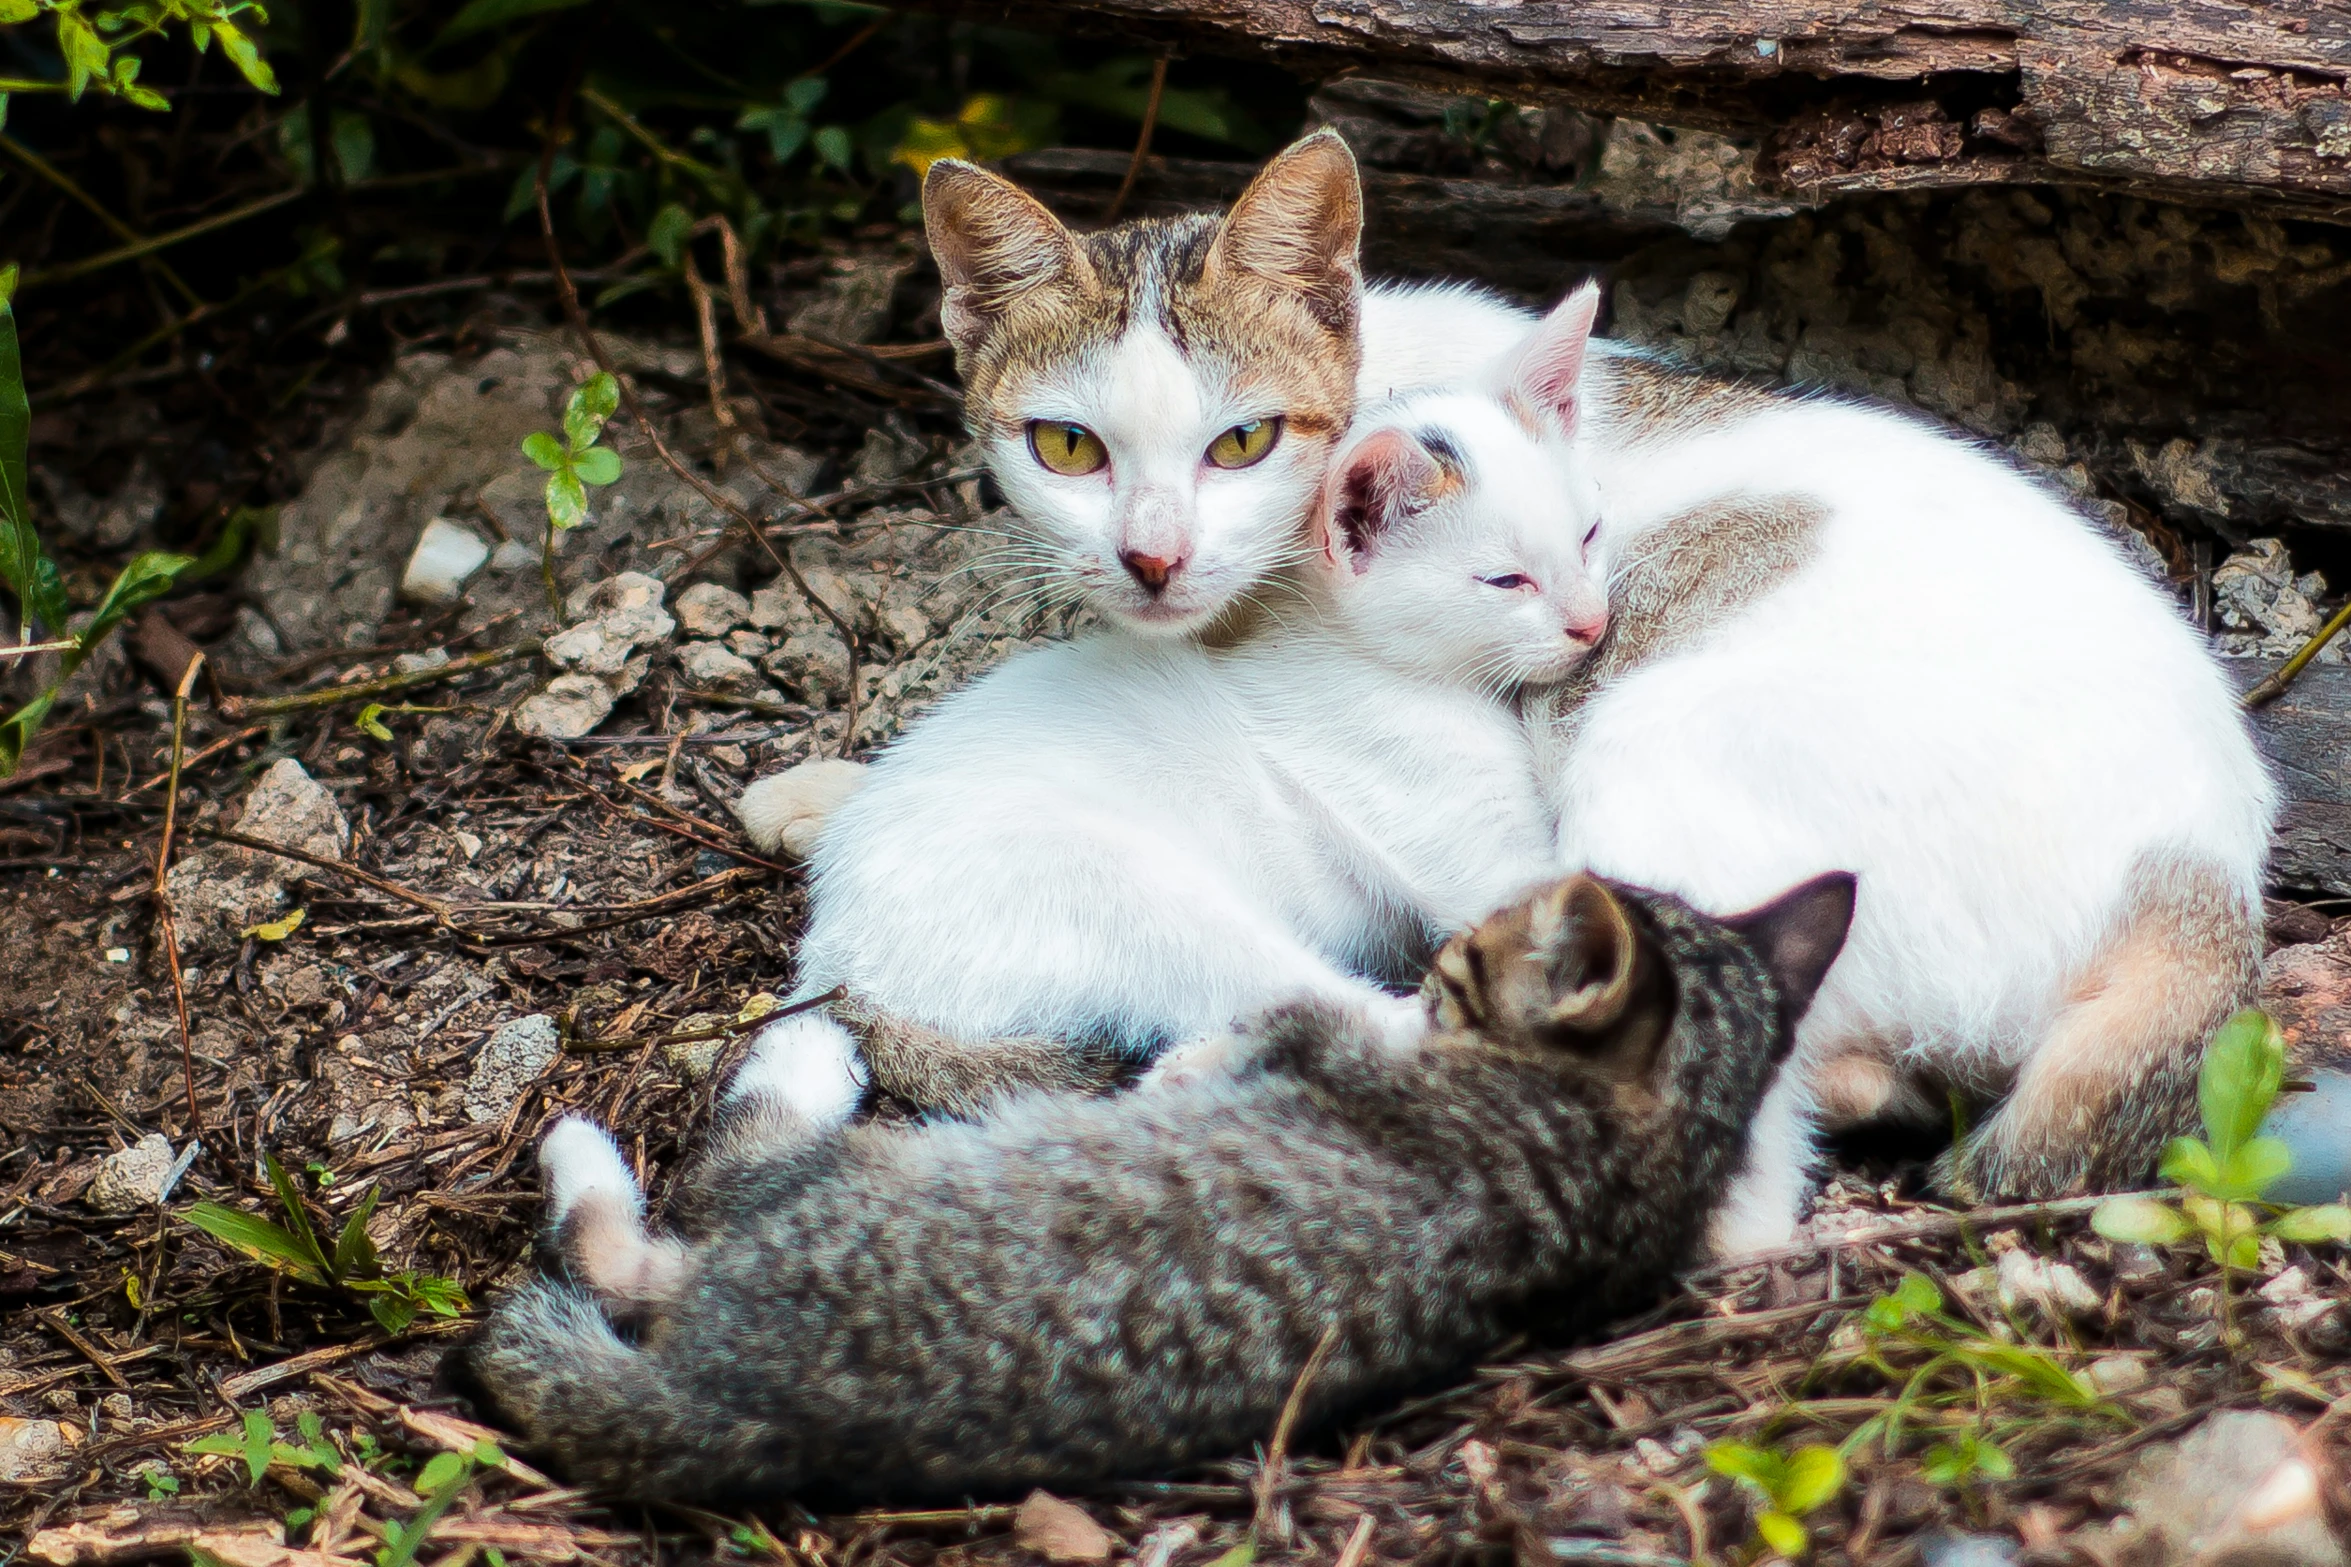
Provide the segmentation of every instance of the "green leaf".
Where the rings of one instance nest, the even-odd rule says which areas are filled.
[[[506,1464],[507,1458],[502,1449],[493,1441],[487,1438],[477,1439],[471,1454],[474,1461],[486,1467],[497,1468]]]
[[[2224,1164],[2258,1129],[2283,1081],[2284,1046],[2274,1021],[2255,1008],[2239,1012],[2220,1028],[2208,1049],[2199,1076],[2199,1101],[2208,1141],[2215,1159]]]
[[[329,1283],[298,1235],[262,1217],[207,1201],[193,1203],[181,1216],[194,1226],[231,1247],[315,1284]]]
[[[822,77],[803,77],[786,84],[781,98],[784,106],[804,116],[812,112],[823,100],[828,90],[828,83]]]
[[[375,152],[375,141],[372,125],[366,115],[350,111],[338,111],[330,118],[330,139],[343,180],[347,184],[365,180],[372,171]]]
[[[419,1313],[415,1304],[388,1291],[370,1294],[368,1302],[370,1312],[384,1332],[395,1336],[405,1331]]]
[[[2297,1208],[2282,1215],[2267,1226],[2267,1232],[2283,1241],[2303,1243],[2334,1242],[2351,1244],[2351,1207],[2339,1203]]]
[[[854,149],[852,137],[845,127],[831,124],[815,132],[812,139],[814,150],[823,163],[843,173],[850,172]]]
[[[570,9],[586,4],[588,0],[470,0],[432,42],[428,53],[475,34],[504,27],[511,23],[547,13]]]
[[[33,20],[38,12],[37,0],[0,0],[0,25],[13,25]]]
[[[467,1458],[453,1452],[441,1452],[432,1457],[418,1474],[413,1488],[421,1495],[429,1497],[438,1492],[464,1481],[469,1473],[471,1466]]]
[[[30,617],[46,621],[51,631],[62,629],[64,605],[61,590],[55,603],[44,607],[40,602],[41,545],[31,523],[28,495],[28,452],[30,409],[22,377],[21,358],[14,316],[4,301],[0,303],[0,579],[18,599],[21,609]],[[4,280],[12,288],[17,271],[10,266]],[[50,611],[60,618],[48,621]]]
[[[568,464],[568,457],[564,447],[557,437],[547,432],[535,432],[525,438],[521,444],[522,454],[541,469],[552,472],[560,471]]]
[[[1250,1539],[1244,1539],[1214,1560],[1208,1567],[1250,1567],[1254,1559],[1255,1543]]]
[[[606,447],[593,446],[577,454],[573,464],[573,472],[582,483],[592,486],[604,486],[616,482],[623,470],[623,463],[618,453]]]
[[[2220,1166],[2210,1146],[2200,1139],[2184,1137],[2175,1139],[2166,1147],[2160,1166],[2161,1178],[2192,1190],[2210,1195],[2222,1184]]]
[[[1766,1497],[1775,1499],[1786,1477],[1786,1463],[1776,1454],[1753,1445],[1731,1441],[1724,1441],[1709,1445],[1703,1456],[1708,1467],[1718,1473],[1754,1486]]]
[[[2292,1155],[2289,1146],[2276,1137],[2254,1137],[2238,1148],[2223,1165],[2221,1171],[2221,1189],[2213,1194],[2241,1200],[2256,1200],[2292,1167]]]
[[[74,633],[84,652],[95,648],[121,621],[138,608],[170,591],[179,575],[195,562],[193,557],[162,551],[145,551],[136,556],[121,569],[85,624]]]
[[[219,40],[224,54],[255,89],[266,94],[275,95],[280,91],[273,70],[261,56],[255,43],[232,23],[224,19],[214,18],[211,25]]]
[[[366,1227],[380,1199],[381,1186],[373,1186],[350,1215],[338,1237],[332,1259],[333,1271],[338,1279],[346,1280],[372,1278],[381,1271],[378,1255]]]
[[[1815,1510],[1835,1497],[1844,1486],[1845,1470],[1842,1458],[1834,1447],[1821,1444],[1810,1444],[1796,1450],[1787,1461],[1785,1481],[1777,1500],[1784,1511],[1800,1516]]]
[[[258,923],[239,932],[240,936],[252,938],[267,942],[277,942],[285,940],[301,927],[306,917],[305,911],[297,907],[279,920]]]
[[[1803,1556],[1809,1545],[1808,1531],[1798,1520],[1782,1512],[1766,1512],[1758,1518],[1756,1524],[1757,1533],[1769,1549],[1781,1557],[1793,1560]]]
[[[333,1276],[328,1254],[320,1243],[296,1184],[273,1154],[264,1152],[263,1161],[266,1173],[288,1219],[288,1227],[305,1249],[312,1267],[321,1277],[331,1281]]]
[[[615,377],[600,370],[581,383],[568,400],[563,420],[565,436],[571,451],[575,457],[593,445],[607,422],[619,406],[619,390]]]
[[[2176,1243],[2191,1233],[2192,1225],[2177,1209],[2153,1199],[2140,1197],[2118,1197],[2103,1203],[2093,1212],[2091,1223],[2095,1232],[2108,1240],[2126,1243],[2164,1245]]]
[[[382,715],[386,710],[383,703],[369,703],[364,706],[353,720],[354,727],[380,742],[390,743],[395,738],[393,732],[382,720]]]
[[[266,1414],[259,1411],[246,1411],[242,1417],[242,1453],[252,1485],[258,1485],[266,1472],[272,1455],[274,1435],[271,1423]]]
[[[453,1319],[471,1309],[471,1302],[464,1289],[456,1280],[436,1275],[402,1274],[403,1286],[412,1300],[434,1315]]]
[[[586,520],[587,506],[585,491],[578,477],[567,466],[566,470],[551,474],[545,486],[545,502],[551,522],[559,529],[570,529],[578,526]]]
[[[678,267],[693,221],[692,216],[683,205],[671,203],[661,207],[646,229],[645,243],[668,267]]]
[[[104,83],[110,79],[110,50],[78,10],[58,10],[56,26],[58,48],[67,63],[69,75],[69,97],[78,102],[93,78]]]

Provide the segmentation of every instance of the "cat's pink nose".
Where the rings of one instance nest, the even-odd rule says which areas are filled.
[[[1608,623],[1607,615],[1603,613],[1595,617],[1568,621],[1563,629],[1570,639],[1586,646],[1593,646],[1606,631]]]
[[[1181,570],[1185,562],[1182,557],[1172,558],[1126,550],[1120,552],[1119,559],[1127,571],[1147,592],[1155,596],[1163,591],[1171,578]]]

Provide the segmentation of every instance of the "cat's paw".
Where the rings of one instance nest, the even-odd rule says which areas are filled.
[[[1215,1078],[1233,1075],[1254,1058],[1262,1041],[1253,1036],[1234,1032],[1196,1036],[1176,1043],[1163,1052],[1137,1082],[1137,1091],[1151,1091],[1192,1086]]]
[[[781,1110],[810,1128],[830,1128],[848,1120],[859,1106],[868,1077],[850,1033],[841,1024],[817,1011],[774,1022],[755,1037],[749,1057],[726,1087],[725,1098],[728,1108]]]
[[[643,1212],[644,1200],[634,1176],[610,1134],[582,1116],[564,1116],[543,1137],[538,1156],[548,1198],[548,1225],[558,1230],[575,1210],[592,1199],[609,1200],[634,1215]]]
[[[782,853],[801,860],[809,857],[826,821],[865,782],[866,764],[835,758],[819,758],[752,782],[732,807],[751,843],[763,853]]]

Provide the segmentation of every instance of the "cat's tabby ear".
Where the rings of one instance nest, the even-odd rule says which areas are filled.
[[[1224,272],[1240,271],[1301,294],[1318,321],[1334,332],[1351,335],[1356,331],[1362,286],[1359,257],[1363,205],[1355,156],[1336,132],[1326,129],[1307,136],[1275,157],[1253,180],[1222,223],[1203,268],[1203,283],[1212,288]]]
[[[1623,906],[1602,882],[1581,874],[1539,895],[1531,915],[1530,939],[1547,967],[1553,989],[1548,1021],[1556,1028],[1586,1034],[1610,1030],[1623,1021],[1635,995],[1640,935]]]
[[[944,286],[941,307],[942,328],[959,354],[971,352],[1014,301],[1037,288],[1090,279],[1092,270],[1066,227],[1038,201],[1007,180],[961,160],[943,159],[931,163],[923,181],[922,200],[926,231]]]
[[[1441,476],[1437,462],[1412,434],[1397,428],[1382,428],[1353,443],[1334,466],[1325,488],[1323,543],[1325,556],[1334,564],[1348,563],[1357,574],[1365,570],[1378,544],[1415,510]]]
[[[1551,422],[1564,434],[1573,434],[1578,421],[1580,379],[1600,299],[1598,284],[1587,282],[1569,295],[1542,320],[1507,363],[1505,396],[1526,416]]]
[[[1791,1043],[1795,1023],[1806,1011],[1846,940],[1856,905],[1857,877],[1842,871],[1819,875],[1760,907],[1721,921],[1744,937],[1778,984]]]

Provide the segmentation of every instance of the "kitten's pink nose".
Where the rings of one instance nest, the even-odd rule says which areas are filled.
[[[1604,612],[1593,617],[1570,619],[1563,627],[1566,635],[1572,640],[1588,647],[1596,644],[1608,627],[1608,617]]]
[[[1183,557],[1168,557],[1142,553],[1131,550],[1122,550],[1119,555],[1120,562],[1134,579],[1149,593],[1155,596],[1162,592],[1175,574],[1186,564]]]

